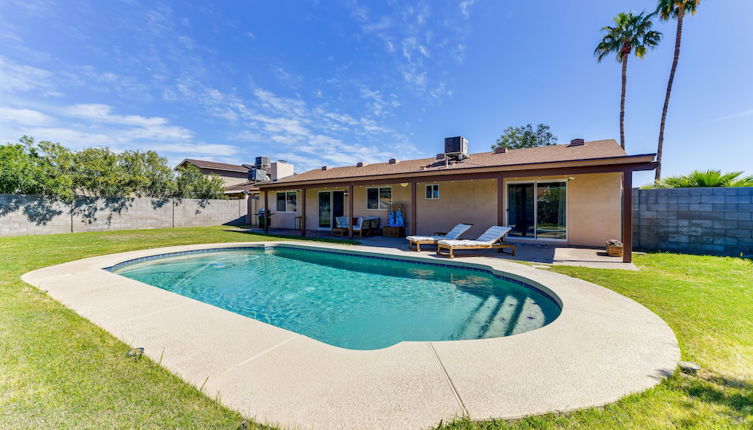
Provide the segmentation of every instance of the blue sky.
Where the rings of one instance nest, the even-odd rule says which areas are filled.
[[[601,31],[618,11],[652,9],[655,1],[593,1],[549,2],[470,0],[452,2],[278,1],[238,1],[204,2],[3,0],[0,4],[0,142],[14,141],[23,134],[64,143],[68,147],[108,146],[114,149],[155,149],[175,164],[186,156],[241,164],[260,154],[293,162],[299,172],[320,166],[432,156],[441,150],[444,136],[465,135],[473,152],[487,151],[506,126],[542,122],[550,125],[562,144],[577,136],[589,139],[618,138],[619,65],[613,60],[597,64],[592,54]],[[750,29],[753,4],[750,0],[703,1],[697,14],[686,19],[682,53],[668,118],[664,173],[677,175],[699,167],[753,172],[753,33]],[[666,39],[643,60],[630,59],[626,127],[628,152],[634,154],[655,152],[660,112],[672,54],[675,22],[656,24]],[[650,175],[640,174],[637,183],[650,182]]]

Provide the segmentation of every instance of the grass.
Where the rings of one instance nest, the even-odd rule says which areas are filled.
[[[511,422],[497,421],[474,422],[461,420],[442,426],[443,429],[547,429],[570,428],[597,429],[631,429],[680,428],[715,429],[753,428],[753,261],[747,259],[660,253],[653,253],[635,258],[635,263],[641,268],[639,272],[559,266],[549,269],[607,287],[639,302],[663,318],[676,333],[682,352],[682,359],[699,363],[703,369],[697,376],[675,375],[651,390],[627,397],[603,408],[592,408],[568,414],[550,414]]]
[[[237,428],[243,418],[145,358],[137,361],[123,357],[129,347],[19,279],[21,274],[37,268],[91,256],[145,248],[196,243],[266,240],[266,236],[241,234],[222,227],[207,227],[0,238],[0,428]],[[638,272],[562,267],[550,269],[602,285],[639,301],[666,320],[680,341],[684,359],[695,361],[705,369],[697,376],[676,375],[650,390],[607,406],[561,415],[552,414],[520,420],[473,422],[464,419],[440,426],[444,429],[655,428],[699,428],[704,429],[753,428],[753,262],[743,259],[664,254],[651,254],[635,258],[642,270]],[[250,428],[261,428],[250,422]]]

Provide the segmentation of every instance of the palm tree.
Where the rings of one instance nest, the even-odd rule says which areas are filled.
[[[661,38],[661,33],[651,30],[653,14],[645,15],[645,11],[635,16],[632,12],[618,14],[614,19],[616,26],[604,26],[602,30],[606,33],[596,48],[594,52],[599,62],[612,53],[616,54],[616,58],[622,65],[622,86],[620,104],[620,143],[623,149],[625,148],[625,139],[624,124],[627,75],[627,65],[629,56],[633,51],[638,58],[642,58],[646,53],[648,48],[653,48],[658,45]]]
[[[741,178],[742,172],[731,172],[723,173],[719,170],[712,170],[700,171],[696,170],[686,175],[668,177],[663,181],[656,183],[656,186],[663,188],[683,188],[706,187],[749,187],[753,186],[753,175]]]
[[[661,164],[663,152],[663,147],[665,124],[671,92],[674,78],[679,58],[682,36],[683,20],[686,12],[695,13],[701,0],[658,0],[658,5],[657,10],[662,20],[666,21],[673,18],[677,18],[677,25],[674,56],[668,81],[661,119],[657,151],[657,161],[659,163],[655,172],[655,182],[661,181]]]

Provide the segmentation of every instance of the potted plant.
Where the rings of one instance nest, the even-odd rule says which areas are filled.
[[[606,250],[608,255],[614,257],[619,257],[623,256],[623,243],[619,240],[615,239],[611,239],[606,242]]]

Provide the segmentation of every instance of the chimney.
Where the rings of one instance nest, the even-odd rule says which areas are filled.
[[[326,166],[322,166],[321,169],[322,171],[326,171],[327,170],[327,166],[325,165]]]
[[[362,162],[357,162],[356,167],[363,167],[364,163]]]
[[[285,177],[294,175],[294,167],[293,165],[281,160],[275,161],[277,162],[272,162],[269,171],[272,180],[276,181]]]
[[[391,164],[396,164],[400,161],[396,160],[398,159],[393,158],[389,159],[388,163]]]
[[[573,138],[568,146],[569,147],[580,146],[584,146],[585,142],[583,138],[575,138],[574,140]]]
[[[503,147],[496,147],[493,152],[495,154],[500,154],[505,153],[507,152],[507,148]]]

